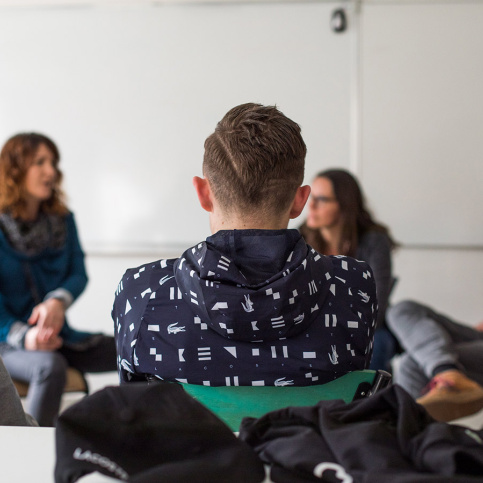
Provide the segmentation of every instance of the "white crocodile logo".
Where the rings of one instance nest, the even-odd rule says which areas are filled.
[[[329,358],[332,364],[334,365],[338,364],[338,357],[339,357],[337,353],[336,346],[334,345],[331,346],[332,352],[332,354],[329,353]]]
[[[185,332],[185,326],[181,327],[177,327],[178,322],[171,324],[167,327],[168,334],[175,334],[181,332]]]
[[[250,299],[250,297],[249,295],[245,295],[244,298],[245,298],[246,306],[242,301],[242,306],[246,313],[247,312],[254,312],[253,303]]]
[[[285,377],[283,377],[276,380],[275,379],[274,386],[279,386],[277,387],[292,385],[294,384],[293,380],[285,380]]]

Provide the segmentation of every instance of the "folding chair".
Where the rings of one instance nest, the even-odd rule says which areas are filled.
[[[189,384],[181,384],[187,392],[213,412],[221,419],[234,431],[238,431],[243,417],[253,417],[257,418],[271,411],[290,406],[311,406],[317,404],[320,400],[341,399],[348,403],[356,399],[370,396],[390,384],[392,377],[388,372],[380,370],[362,370],[348,373],[341,377],[323,385],[304,386],[209,386]]]

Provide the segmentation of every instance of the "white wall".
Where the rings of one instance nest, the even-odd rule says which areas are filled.
[[[423,249],[412,248],[406,249],[402,248],[395,253],[395,275],[400,278],[392,299],[393,303],[409,298],[428,304],[436,310],[451,316],[456,320],[469,325],[475,325],[483,320],[483,307],[482,303],[483,285],[483,254],[481,250],[460,250],[427,248]]]
[[[393,303],[408,298],[424,302],[470,325],[483,321],[482,295],[483,291],[483,191],[481,187],[483,179],[483,97],[480,93],[483,82],[483,3],[471,1],[368,0],[362,3],[360,19],[360,100],[361,158],[359,174],[371,205],[380,219],[387,223],[402,246],[395,254],[395,275],[400,279],[392,298]]]
[[[360,44],[361,58],[361,174],[365,187],[381,217],[390,224],[396,237],[405,244],[433,246],[483,246],[483,218],[481,211],[483,196],[481,185],[483,178],[483,90],[483,3],[470,1],[432,2],[414,1],[399,2],[368,2],[362,7]]]
[[[336,35],[329,27],[330,15],[338,2],[210,5],[125,5],[91,8],[1,9],[0,21],[0,138],[22,130],[41,130],[53,137],[60,145],[66,190],[87,250],[141,252],[194,244],[207,235],[206,218],[196,215],[196,202],[190,177],[200,175],[204,141],[224,114],[233,106],[246,102],[274,104],[300,124],[308,145],[307,170],[308,177],[328,163],[348,166],[350,156],[351,76],[351,47],[354,34]]]

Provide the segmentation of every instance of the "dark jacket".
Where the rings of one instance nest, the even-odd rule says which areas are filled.
[[[483,430],[474,431],[464,427],[434,421],[422,406],[418,405],[401,387],[394,385],[377,393],[371,397],[346,404],[341,400],[322,401],[311,407],[291,407],[271,412],[257,420],[244,418],[239,437],[255,450],[263,462],[272,466],[271,481],[279,483],[294,483],[314,481],[354,483],[427,483],[481,482],[483,473]]]
[[[388,305],[394,279],[392,275],[392,260],[391,255],[392,247],[389,237],[384,233],[373,231],[369,231],[362,236],[360,240],[356,255],[356,259],[366,261],[373,271],[374,277],[376,284],[378,303],[379,309],[377,323],[377,328],[386,327],[385,316]]]
[[[115,326],[121,380],[126,381],[149,374],[165,380],[212,385],[306,385],[326,383],[350,371],[366,368],[370,360],[377,305],[373,275],[367,264],[347,257],[324,257],[308,247],[297,230],[236,230],[219,232],[187,251],[177,260],[161,260],[127,271],[119,284],[112,313]]]
[[[35,305],[40,302],[33,297],[33,289],[41,301],[50,292],[59,288],[67,290],[72,296],[74,300],[82,293],[87,283],[87,276],[84,263],[84,254],[79,241],[73,214],[68,214],[65,219],[67,234],[64,246],[59,249],[46,249],[40,254],[31,256],[23,254],[13,249],[0,229],[0,343],[5,341],[12,325],[16,322],[27,322]],[[67,342],[77,342],[89,335],[84,332],[73,330],[66,321],[59,335]]]

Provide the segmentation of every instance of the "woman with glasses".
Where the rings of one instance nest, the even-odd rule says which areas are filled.
[[[74,217],[65,204],[61,186],[62,174],[59,168],[59,152],[53,141],[44,135],[33,133],[15,135],[7,141],[0,153],[0,354],[11,377],[30,384],[27,398],[28,412],[43,426],[53,426],[57,416],[65,384],[67,367],[72,366],[83,372],[116,371],[116,356],[113,337],[77,331],[69,326],[66,317],[66,310],[83,291],[87,283],[83,252],[78,239]]]
[[[379,308],[371,368],[389,370],[389,362],[396,350],[396,341],[386,327],[385,314],[390,293],[393,285],[391,254],[396,245],[387,228],[375,220],[367,208],[363,193],[356,179],[347,171],[340,169],[330,169],[319,173],[312,182],[307,219],[299,229],[307,243],[323,255],[347,255],[366,262],[371,266],[375,278]]]

